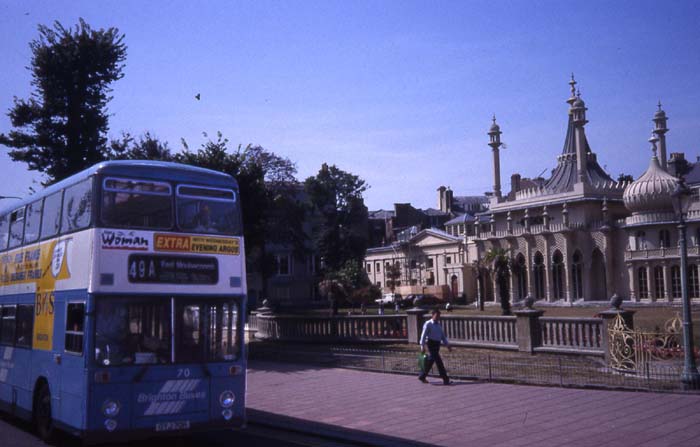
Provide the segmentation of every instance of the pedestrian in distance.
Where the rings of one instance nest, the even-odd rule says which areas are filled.
[[[426,377],[431,370],[434,363],[437,364],[439,374],[445,385],[450,385],[451,383],[439,352],[442,342],[450,352],[451,347],[447,338],[439,321],[440,317],[440,310],[436,308],[431,312],[431,319],[425,322],[420,339],[421,352],[425,354],[426,346],[429,354],[425,361],[425,367],[419,376],[419,380],[424,383],[428,382]]]
[[[379,305],[378,314],[379,315],[384,315],[384,304],[382,301]]]

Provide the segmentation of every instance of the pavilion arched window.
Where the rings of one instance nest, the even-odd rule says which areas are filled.
[[[656,266],[654,269],[654,297],[658,299],[664,298],[665,294],[665,284],[663,268],[662,266]]]
[[[582,277],[583,263],[582,256],[580,251],[576,251],[572,258],[571,274],[572,280],[572,285],[573,299],[575,300],[583,298],[583,290]]]
[[[648,272],[646,267],[639,267],[637,271],[638,290],[638,294],[640,299],[645,299],[649,298],[649,294],[647,276]]]
[[[564,267],[563,256],[560,251],[556,250],[552,258],[552,275],[553,297],[555,299],[564,299]]]
[[[534,259],[534,279],[535,299],[544,299],[546,295],[545,288],[545,274],[544,257],[540,252],[536,252]]]

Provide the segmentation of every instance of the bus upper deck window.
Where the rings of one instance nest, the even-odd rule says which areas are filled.
[[[62,232],[66,233],[87,227],[91,221],[92,197],[92,179],[90,178],[67,188],[64,193],[62,220]]]
[[[6,249],[8,244],[9,236],[9,215],[0,215],[0,251]]]
[[[62,193],[58,192],[46,197],[44,201],[41,226],[41,239],[43,239],[54,236],[60,231],[61,215]]]
[[[12,248],[21,245],[23,237],[24,231],[25,208],[23,207],[13,212],[10,215],[10,236],[9,247]]]
[[[125,228],[162,229],[170,229],[172,225],[172,191],[169,184],[161,182],[112,178],[104,179],[102,196],[100,217],[104,225]]]
[[[26,218],[24,239],[25,243],[30,243],[36,241],[39,237],[39,230],[42,212],[42,201],[38,201],[27,206],[26,214]]]
[[[184,231],[212,234],[225,234],[236,235],[240,233],[239,224],[239,212],[236,191],[229,189],[182,185],[178,185],[177,190],[177,213],[178,227]]]

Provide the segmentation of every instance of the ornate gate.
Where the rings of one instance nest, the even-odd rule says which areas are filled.
[[[676,316],[666,321],[663,331],[643,331],[630,329],[618,314],[609,330],[609,347],[610,351],[609,360],[611,368],[620,372],[641,375],[649,375],[650,370],[655,370],[678,364],[683,357],[682,330],[682,322],[680,317],[677,313]]]

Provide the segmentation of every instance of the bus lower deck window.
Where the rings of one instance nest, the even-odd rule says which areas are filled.
[[[65,342],[65,351],[77,354],[82,354],[83,350],[84,327],[85,303],[67,303],[66,319]]]

